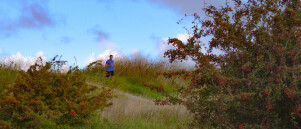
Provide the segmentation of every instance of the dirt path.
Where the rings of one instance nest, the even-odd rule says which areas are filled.
[[[122,91],[116,89],[112,89],[113,92],[117,95],[125,96],[131,99],[139,101],[143,101],[149,103],[154,103],[152,100],[138,96],[133,95]],[[96,84],[89,82],[87,82],[87,84],[101,88],[102,87],[104,86]],[[106,87],[104,88],[108,88],[110,87]]]
[[[137,96],[118,90],[114,89],[112,89],[114,95],[117,95],[117,97],[112,99],[113,105],[109,107],[105,108],[105,109],[101,114],[102,118],[109,120],[114,122],[112,123],[126,123],[129,121],[137,119],[143,121],[148,124],[161,124],[180,125],[192,119],[192,114],[187,110],[185,106],[181,105],[155,105],[155,103],[150,99]],[[99,87],[103,87],[101,85],[95,84],[88,82],[87,84]],[[171,119],[174,122],[170,123]]]

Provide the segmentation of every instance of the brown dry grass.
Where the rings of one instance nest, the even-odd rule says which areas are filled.
[[[130,96],[123,94],[119,94],[117,98],[112,99],[113,105],[107,108],[101,113],[101,117],[102,119],[106,119],[111,121],[114,123],[120,123],[128,121],[133,121],[137,119],[141,120],[147,123],[152,123],[171,124],[175,124],[172,126],[178,126],[182,127],[187,126],[186,122],[192,119],[192,114],[187,110],[185,106],[181,105],[156,105],[150,100],[136,96],[130,95]]]
[[[137,96],[133,96],[133,95],[129,96],[122,94],[112,100],[113,104],[113,105],[105,109],[102,114],[102,117],[117,121],[130,118],[138,118],[143,117],[143,119],[152,120],[154,120],[160,118],[164,119],[175,118],[179,121],[184,121],[188,119],[191,115],[188,111],[185,106],[181,105],[163,105],[165,106],[159,105],[155,105],[153,101],[143,98]]]
[[[141,121],[145,123],[147,128],[157,127],[160,128],[167,128],[180,127],[184,128],[188,127],[189,122],[191,122],[193,118],[192,114],[187,110],[185,106],[181,105],[157,105],[150,99],[138,96],[133,95],[128,93],[117,90],[113,90],[113,93],[116,97],[112,99],[113,105],[104,109],[101,114],[101,119],[109,121],[114,124],[115,123],[119,123],[118,127],[123,128],[129,128],[121,123],[132,123],[131,127],[138,127],[136,120]],[[89,83],[87,84],[94,85],[100,87],[99,85]],[[159,126],[163,124],[165,126]]]

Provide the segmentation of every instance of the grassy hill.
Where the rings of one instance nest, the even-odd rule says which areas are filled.
[[[159,73],[180,69],[175,65],[171,65],[162,61],[150,61],[142,57],[136,58],[115,60],[114,68],[115,72],[116,80],[114,81],[109,80],[104,86],[117,90],[113,91],[104,90],[100,87],[105,77],[105,69],[102,61],[96,61],[89,64],[86,68],[82,69],[74,68],[67,73],[61,73],[51,67],[42,73],[43,78],[39,78],[39,72],[44,70],[37,70],[37,77],[33,78],[30,71],[25,72],[21,70],[15,65],[6,66],[0,64],[0,97],[5,98],[9,97],[12,92],[9,94],[5,87],[20,88],[20,78],[25,78],[23,83],[29,86],[45,86],[58,87],[52,92],[60,93],[55,91],[63,88],[66,92],[82,93],[107,97],[105,102],[111,102],[112,105],[103,104],[104,108],[98,108],[94,110],[87,116],[72,118],[72,112],[81,113],[76,110],[71,110],[72,106],[67,106],[68,101],[62,101],[59,106],[65,105],[65,107],[59,107],[62,113],[67,115],[56,115],[56,117],[64,117],[65,123],[58,118],[54,119],[50,119],[47,113],[47,105],[49,100],[42,94],[44,89],[35,89],[35,95],[38,94],[43,102],[45,110],[43,112],[38,110],[32,110],[33,114],[24,113],[23,109],[31,100],[26,99],[22,102],[15,103],[16,106],[12,105],[8,108],[0,107],[0,114],[4,114],[6,108],[14,111],[11,115],[6,113],[6,117],[0,117],[0,128],[18,127],[23,126],[28,127],[59,128],[179,128],[188,128],[191,121],[192,123],[192,115],[188,112],[184,106],[176,105],[155,105],[155,99],[162,99],[168,96],[178,96],[174,89],[188,85],[189,82],[179,78],[166,78]],[[69,85],[78,85],[73,88],[80,87],[90,87],[86,90],[80,91],[64,88],[70,88]],[[39,79],[43,80],[53,80],[53,83],[47,83],[43,81],[39,81]],[[18,118],[10,118],[17,113],[20,113]],[[89,105],[89,98],[82,102]],[[12,94],[18,101],[17,93]],[[113,98],[107,96],[109,92]],[[100,90],[91,90],[96,87]],[[54,94],[53,97],[62,97]],[[28,93],[29,96],[33,96],[32,93]],[[91,93],[86,91],[90,89]],[[93,85],[86,85],[88,83]],[[70,117],[67,116],[71,113]],[[41,118],[39,121],[37,118]],[[30,106],[35,107],[35,105]]]

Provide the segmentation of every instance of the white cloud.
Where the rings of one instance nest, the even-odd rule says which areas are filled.
[[[111,49],[109,49],[105,50],[103,53],[99,54],[96,58],[95,56],[95,53],[91,53],[88,58],[88,64],[94,61],[98,60],[102,60],[102,63],[105,63],[106,60],[108,60],[110,55],[113,55],[113,60],[114,60],[122,59],[124,57],[122,53],[121,55],[121,53]]]
[[[63,66],[62,64],[62,66],[59,71],[61,72],[59,73],[67,73],[68,71],[68,66],[64,64]]]
[[[190,36],[189,34],[179,34],[178,33],[177,38],[183,42],[185,44],[187,44],[188,41],[187,41]]]
[[[39,51],[36,55],[36,57],[43,57],[43,60],[46,60],[46,57],[43,56],[44,53],[41,51]]]
[[[0,59],[0,64],[2,64],[6,66],[12,65],[16,65],[16,67],[22,70],[27,71],[31,65],[35,64],[35,63],[38,59],[40,57],[42,58],[42,62],[44,65],[46,61],[46,57],[44,56],[42,51],[41,51],[37,53],[35,57],[30,56],[26,57],[24,56],[19,52],[18,52],[14,55],[9,56],[5,56]]]
[[[139,50],[135,48],[133,49],[132,50],[132,54],[140,53],[140,50]]]
[[[175,49],[175,47],[169,44],[168,43],[168,38],[162,38],[161,41],[159,41],[158,49],[158,53],[161,55],[163,55],[165,51],[166,51],[170,49]],[[177,38],[183,42],[185,44],[187,44],[188,41],[187,41],[190,36],[189,34],[177,34],[176,38]]]
[[[105,50],[101,55],[100,53],[97,58],[99,60],[105,60],[109,59],[109,56],[112,55],[113,55],[113,58],[116,59],[123,58],[123,55],[119,52],[115,51],[111,49],[109,49]]]

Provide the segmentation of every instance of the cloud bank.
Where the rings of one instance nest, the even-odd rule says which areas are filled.
[[[0,60],[0,64],[5,65],[3,66],[8,66],[12,65],[13,66],[15,65],[18,69],[22,70],[27,71],[31,65],[35,64],[35,63],[39,58],[40,56],[42,59],[43,63],[46,63],[46,58],[43,53],[42,51],[41,51],[37,53],[35,57],[30,56],[26,57],[24,56],[19,52],[18,52],[14,55],[1,57]]]
[[[45,65],[47,60],[47,59],[42,51],[41,51],[37,53],[35,57],[31,56],[26,57],[24,56],[19,52],[18,52],[14,55],[1,57],[0,60],[0,65],[7,66],[7,67],[12,66],[12,67],[20,70],[27,71],[30,67],[30,66],[35,64],[39,59],[40,57],[42,60],[42,64]],[[69,68],[68,67],[65,63],[64,66],[63,64],[59,70],[59,72],[63,73],[67,73]]]
[[[87,61],[88,64],[92,62],[97,60],[101,60],[103,64],[104,64],[106,60],[108,60],[110,55],[113,55],[113,59],[116,60],[124,58],[124,55],[120,52],[115,51],[111,49],[108,49],[106,50],[102,53],[96,56],[96,54],[95,53],[91,53],[88,58]]]

